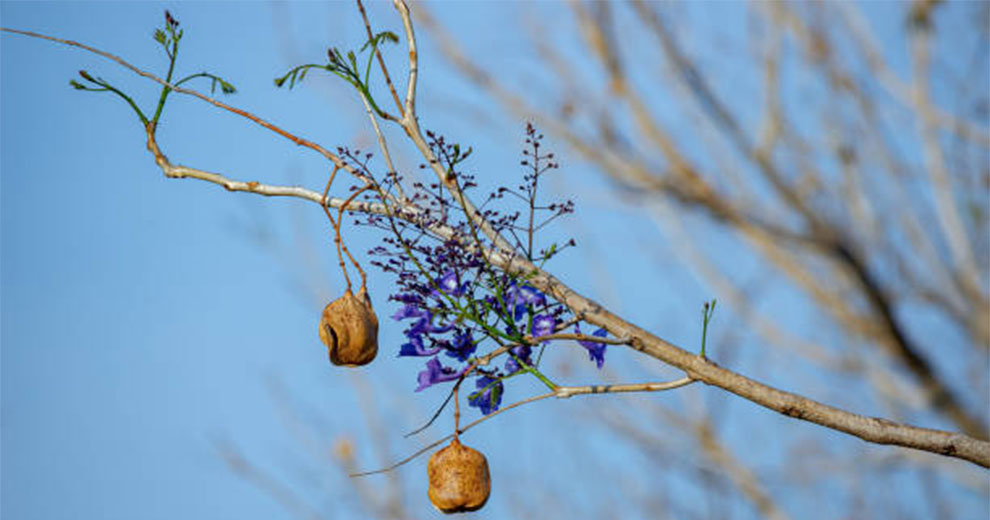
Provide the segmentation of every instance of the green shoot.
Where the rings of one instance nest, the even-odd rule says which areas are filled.
[[[706,358],[706,346],[707,330],[710,322],[714,314],[717,299],[713,299],[709,302],[705,302],[703,306],[703,326],[701,344],[700,355],[702,358]]]

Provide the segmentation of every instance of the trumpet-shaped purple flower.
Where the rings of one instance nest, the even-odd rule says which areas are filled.
[[[407,303],[395,313],[391,316],[393,320],[399,321],[408,318],[420,318],[429,316],[429,311],[428,311],[417,306],[412,303]]]
[[[450,296],[459,297],[464,294],[468,285],[467,281],[462,284],[458,283],[458,277],[456,272],[452,270],[446,272],[443,276],[436,280],[437,285],[442,292]]]
[[[407,336],[428,334],[440,334],[448,332],[455,327],[451,324],[441,326],[437,326],[432,324],[433,315],[429,311],[425,311],[425,315],[419,318],[410,328],[406,334]]]
[[[454,335],[453,344],[448,346],[446,350],[447,355],[453,357],[459,361],[464,362],[476,351],[476,343],[474,342],[470,331],[463,332],[457,331]]]
[[[590,360],[595,361],[598,369],[601,369],[604,363],[604,358],[607,345],[603,343],[594,342],[586,340],[578,340],[579,344],[588,350]],[[607,331],[602,327],[592,333],[593,336],[605,338],[607,335]],[[578,324],[575,324],[575,333],[581,334],[580,328]]]
[[[556,321],[554,317],[548,314],[542,314],[536,316],[533,321],[531,334],[535,337],[546,336],[551,334],[555,331]]]
[[[419,386],[414,390],[418,392],[433,385],[438,383],[456,380],[462,376],[464,370],[458,371],[452,368],[443,366],[435,356],[427,362],[425,370],[421,371],[418,375],[418,380]]]
[[[527,308],[532,309],[537,307],[546,305],[546,298],[544,294],[538,290],[527,285],[520,286],[512,281],[506,293],[506,302],[509,307],[513,308],[514,320],[518,321],[525,315]]]
[[[476,387],[480,389],[469,396],[468,401],[470,406],[479,408],[483,415],[487,415],[495,411],[499,408],[503,391],[503,385],[501,381],[485,376],[481,376],[476,379]]]
[[[439,352],[440,348],[439,346],[431,349],[424,347],[422,336],[417,335],[411,335],[409,338],[410,342],[401,345],[398,356],[431,356]]]
[[[432,324],[433,314],[429,311],[413,303],[407,303],[391,316],[395,320],[401,320],[409,318],[418,318],[406,333],[407,337],[411,337],[426,334],[438,334],[448,332],[453,329],[453,325],[437,326]]]

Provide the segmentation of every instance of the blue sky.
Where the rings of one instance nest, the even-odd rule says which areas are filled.
[[[340,438],[353,441],[361,470],[392,460],[449,431],[449,416],[423,438],[403,441],[401,434],[419,425],[445,396],[439,389],[413,395],[418,363],[393,356],[401,340],[400,327],[390,323],[389,279],[370,269],[370,290],[382,324],[379,360],[359,373],[330,368],[315,329],[321,307],[343,289],[324,216],[309,202],[234,194],[194,180],[165,180],[145,149],[143,131],[125,104],[108,95],[77,92],[67,85],[80,68],[112,81],[150,107],[159,92],[153,85],[103,59],[75,49],[5,33],[0,38],[0,279],[2,283],[2,515],[14,519],[293,518],[275,501],[230,472],[215,449],[216,442],[232,444],[331,518],[359,517],[353,488],[327,453]],[[371,149],[373,142],[357,99],[341,83],[313,74],[294,91],[275,90],[271,80],[298,63],[321,60],[329,43],[345,47],[362,44],[363,28],[350,3],[0,3],[1,25],[80,40],[159,73],[166,61],[150,36],[168,7],[186,30],[179,67],[186,73],[207,69],[229,79],[240,91],[228,100],[330,148],[341,145]],[[539,500],[524,493],[542,486],[573,498],[577,510],[620,499],[637,487],[602,489],[602,481],[642,462],[598,428],[574,429],[567,419],[588,414],[577,402],[537,403],[503,416],[465,437],[490,455],[497,498],[477,517],[506,519]],[[657,261],[663,277],[638,268],[607,279],[596,273],[620,255],[648,254],[633,243],[649,223],[628,224],[631,211],[608,200],[606,185],[587,168],[564,157],[569,176],[549,183],[549,194],[571,196],[586,213],[557,227],[558,234],[578,234],[581,254],[563,255],[554,271],[565,274],[572,285],[684,346],[698,341],[697,307],[711,294],[683,268]],[[319,157],[195,99],[172,96],[157,135],[171,161],[248,180],[322,188],[328,168]],[[523,123],[506,116],[479,130],[473,107],[481,98],[437,63],[424,42],[420,106],[425,128],[441,128],[475,147],[474,163],[487,179],[515,181]],[[504,45],[504,67],[513,66],[513,36],[498,31],[513,15],[484,3],[482,9],[449,9],[443,20],[450,26],[479,28],[473,43],[479,47]],[[746,426],[730,426],[729,438],[772,438],[782,427],[805,432],[812,428],[745,405]],[[439,516],[425,502],[425,457],[402,468],[404,491],[417,518]],[[369,447],[376,427],[359,409],[367,400],[376,404],[392,451],[383,459]],[[565,349],[555,359],[574,370],[575,383],[595,378],[581,352]],[[615,351],[609,361],[656,379],[677,374],[641,368],[631,354]],[[349,228],[344,233],[354,251],[367,251],[379,238],[368,230]],[[397,18],[381,4],[371,4],[372,19],[398,32]],[[674,492],[698,493],[672,473],[655,476]],[[766,374],[750,359],[754,373],[786,383],[804,379],[804,372]],[[537,391],[535,385],[512,386],[509,401]],[[966,496],[964,511],[987,511],[979,497]],[[784,292],[774,302],[785,307],[797,299]],[[398,160],[412,162],[409,149],[397,149]],[[382,489],[387,479],[373,476],[368,485]],[[807,319],[798,309],[786,318]]]
[[[380,360],[357,376],[330,368],[315,329],[321,306],[341,290],[325,218],[308,203],[231,194],[204,183],[165,180],[145,150],[142,128],[124,104],[106,95],[76,92],[67,84],[80,68],[107,79],[150,107],[159,92],[153,85],[85,52],[5,33],[2,38],[2,273],[3,517],[30,519],[85,518],[290,518],[281,505],[230,473],[213,447],[216,440],[233,444],[333,517],[355,516],[351,487],[329,458],[315,460],[292,432],[292,420],[271,389],[279,387],[323,428],[317,441],[330,448],[336,438],[350,438],[356,445],[362,470],[380,465],[361,441],[369,435],[354,389],[369,384],[389,419],[389,436],[394,440],[423,421],[444,396],[440,390],[413,395],[418,364],[393,357],[401,334],[395,325],[382,327]],[[350,5],[293,4],[287,9],[297,55],[279,49],[288,34],[278,24],[279,8],[268,4],[2,3],[3,25],[74,39],[114,52],[138,65],[160,72],[165,60],[149,35],[169,7],[186,30],[180,66],[187,73],[205,69],[224,75],[240,89],[231,101],[326,145],[368,146],[369,140],[356,99],[330,79],[314,77],[293,92],[277,91],[270,82],[295,63],[320,59],[329,40],[342,46],[359,42],[361,28]],[[321,188],[328,170],[318,158],[199,101],[172,96],[159,131],[159,143],[173,161],[242,178]],[[540,415],[524,410],[502,424],[522,439],[539,435]],[[394,310],[386,301],[389,281],[373,270],[369,287],[383,324]],[[527,462],[494,466],[497,490],[513,471],[526,474]],[[354,251],[367,251],[374,239],[355,229],[348,238]],[[413,503],[425,506],[425,489],[420,479],[408,478]],[[391,454],[397,457],[421,446],[423,439],[399,443]],[[425,458],[402,469],[412,475],[425,474]],[[481,430],[465,440],[481,443],[497,432]],[[495,501],[481,516],[499,517],[500,505]],[[432,98],[432,78],[423,80],[425,100]],[[493,458],[510,446],[492,446]],[[521,123],[512,138],[521,141]],[[446,430],[433,429],[430,440]]]

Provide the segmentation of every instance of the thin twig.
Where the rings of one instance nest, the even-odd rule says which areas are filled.
[[[547,335],[534,337],[528,335],[525,339],[535,345],[547,340],[569,340],[582,341],[612,345],[627,345],[631,342],[631,338],[607,338],[584,334],[568,333],[555,333]]]
[[[455,434],[449,434],[426,446],[409,456],[385,468],[371,471],[349,474],[351,478],[367,476],[391,471],[413,460],[424,453],[448,440],[453,438]],[[475,426],[504,412],[523,405],[556,396],[552,391],[522,400],[502,408],[472,422],[460,429],[460,433],[464,433]]]
[[[454,396],[454,391],[457,387],[452,387],[444,401],[437,409],[428,421],[422,426],[403,435],[404,439],[417,434],[423,431],[433,424]]]
[[[936,120],[929,96],[929,78],[930,45],[928,32],[924,30],[912,31],[913,38],[911,44],[912,67],[914,74],[911,97],[916,115],[916,122],[922,146],[921,150],[932,191],[936,220],[947,244],[957,271],[953,273],[968,295],[982,295],[980,270],[976,265],[971,244],[967,238],[966,229],[955,196],[958,186],[953,186],[939,138]]]
[[[365,108],[378,142],[379,148],[382,152],[388,170],[387,174],[391,177],[401,200],[406,199],[404,190],[398,177],[398,174],[393,162],[386,140],[381,130],[372,107],[364,92],[358,91]]]
[[[434,172],[439,180],[464,210],[466,216],[472,224],[483,232],[492,242],[497,250],[504,254],[511,255],[515,254],[515,249],[481,214],[473,203],[463,192],[457,182],[456,177],[449,176],[432,150],[423,137],[415,111],[415,87],[418,58],[416,52],[416,42],[409,10],[404,0],[393,0],[393,4],[401,15],[409,47],[409,67],[410,71],[409,86],[406,102],[406,113],[401,125],[429,166]]]
[[[563,398],[568,398],[574,395],[582,395],[629,392],[661,391],[675,389],[696,381],[689,376],[675,381],[660,383],[654,383],[619,385],[595,385],[572,387],[556,387],[556,390],[521,400],[499,409],[474,421],[459,429],[455,429],[455,433],[443,437],[424,447],[407,457],[385,468],[371,471],[349,474],[352,478],[372,475],[391,471],[413,460],[424,453],[441,444],[502,413],[520,406],[552,397]]]
[[[399,110],[400,116],[404,116],[404,109],[395,89],[389,74],[385,63],[379,48],[376,44],[373,48],[382,72],[386,83],[398,110]],[[361,0],[357,0],[356,2],[364,23],[369,41],[374,37],[365,9]],[[385,113],[387,119],[396,120],[393,116]]]
[[[351,290],[352,286],[343,257],[342,251],[343,247],[339,224],[332,216],[326,204],[326,201],[333,181],[334,181],[339,168],[335,166],[330,175],[323,194],[323,203],[321,205],[334,231],[334,243],[336,247],[340,268],[345,280],[347,291]],[[350,198],[339,207],[343,208],[345,204],[350,202]]]
[[[696,382],[697,380],[690,377],[685,377],[674,381],[631,384],[585,385],[587,386],[557,386],[554,393],[557,398],[568,398],[575,395],[610,393],[652,392],[669,390],[679,388]]]
[[[454,396],[460,384],[470,370],[466,370],[461,376],[453,387],[444,401],[425,424],[411,431],[403,436],[407,438],[423,431],[433,424]],[[485,366],[494,358],[509,351],[514,345],[509,345],[497,348],[485,355],[479,357],[474,360],[470,368],[472,370],[479,366]]]
[[[76,41],[59,38],[29,31],[0,27],[1,31],[42,39],[82,49],[106,58],[139,75],[155,82],[175,92],[196,97],[219,108],[226,110],[241,116],[291,141],[297,145],[312,149],[330,161],[337,167],[342,168],[357,178],[367,183],[374,182],[348,164],[335,154],[315,143],[294,134],[247,111],[232,106],[193,90],[179,87],[164,80],[153,74],[135,66],[118,56],[91,46]],[[154,133],[154,126],[150,129]]]
[[[343,212],[347,209],[348,205],[352,203],[358,195],[372,187],[366,184],[352,193],[338,209],[338,214],[336,234],[336,239],[347,256],[358,271],[361,278],[361,285],[362,289],[366,288],[366,274],[357,261],[351,254],[349,250],[343,242],[341,235],[340,229],[343,222]],[[351,287],[348,284],[348,289]]]
[[[242,181],[231,179],[223,175],[184,166],[171,164],[158,147],[153,135],[149,135],[147,144],[157,163],[166,177],[176,179],[190,178],[204,181],[219,185],[231,192],[247,192],[270,197],[290,197],[304,200],[336,209],[344,205],[344,199],[329,197],[325,198],[323,194],[300,186],[287,186],[266,184],[254,181]],[[380,203],[360,202],[354,202],[348,205],[348,211],[373,214],[387,215],[387,208]],[[444,232],[443,228],[436,228],[435,232]]]
[[[407,39],[409,58],[408,62],[409,68],[407,84],[407,91],[404,103],[403,118],[403,122],[415,118],[415,100],[418,72],[418,59],[416,43],[410,14],[408,6],[404,0],[393,0],[393,5],[400,14]]]

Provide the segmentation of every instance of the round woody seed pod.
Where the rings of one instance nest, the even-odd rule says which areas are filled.
[[[474,511],[484,506],[490,494],[491,485],[488,465],[485,457],[478,451],[463,445],[455,437],[448,446],[435,453],[429,460],[427,469],[429,482],[428,495],[431,502],[439,511],[446,513],[454,513]]]
[[[346,366],[358,366],[370,363],[376,356],[378,349],[377,339],[378,321],[365,288],[363,286],[356,296],[349,289],[339,298],[331,302],[324,308],[319,325],[319,334],[322,341],[327,347],[331,364]]]

